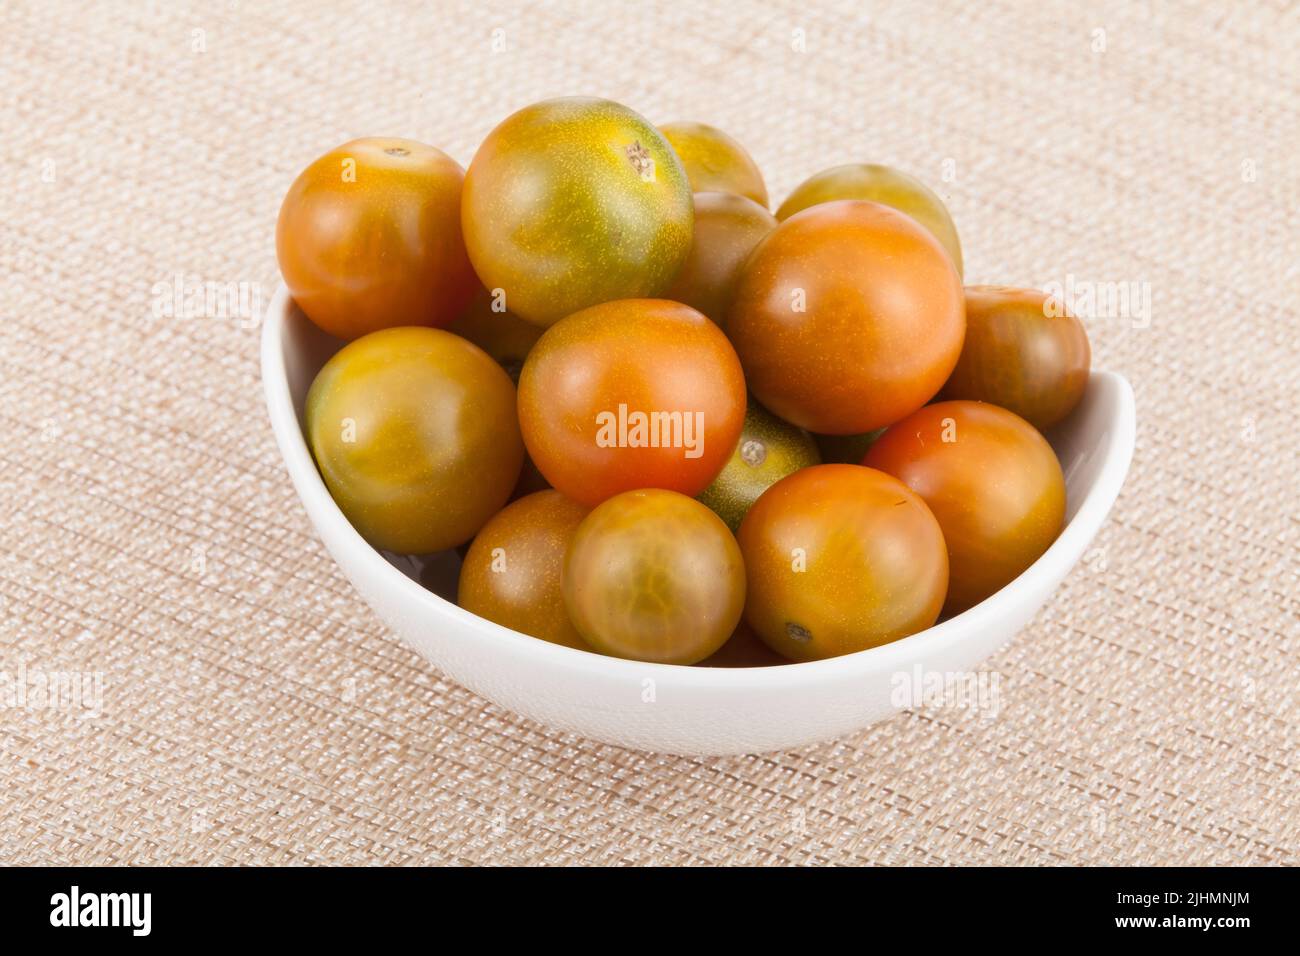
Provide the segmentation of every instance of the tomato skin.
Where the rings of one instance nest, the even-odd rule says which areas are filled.
[[[992,286],[976,286],[965,289],[967,333],[961,356],[942,393],[945,398],[985,401],[1013,411],[1042,431],[1061,420],[1075,408],[1086,390],[1090,367],[1090,345],[1083,324],[1066,310],[1063,304],[1039,290]]]
[[[716,515],[696,501],[677,493],[656,488],[621,493],[598,506],[583,520],[571,542],[564,564],[563,588],[566,607],[577,630],[594,649],[615,656],[658,663],[693,664],[718,651],[737,627],[745,601],[745,573],[736,539]]]
[[[1049,443],[1029,424],[1008,410],[980,402],[952,401],[929,405],[888,429],[866,454],[862,464],[894,475],[926,501],[943,531],[948,550],[951,577],[945,613],[957,613],[977,604],[1013,580],[1048,549],[1063,527],[1067,492],[1060,465]]]
[[[726,316],[732,302],[743,265],[751,251],[776,225],[776,220],[765,208],[744,197],[722,192],[703,192],[694,195],[695,227],[691,250],[665,297],[692,306],[719,325],[725,327]]]
[[[665,300],[625,300],[592,307],[574,314],[548,329],[527,358],[519,382],[519,419],[529,455],[550,484],[577,501],[592,506],[621,492],[639,488],[664,488],[695,496],[713,480],[734,449],[743,424],[746,404],[744,376],[732,346],[720,329],[692,308]],[[631,423],[633,414],[678,413],[679,430],[665,433],[659,447],[647,447],[629,426],[625,442],[619,419]]]
[[[468,540],[506,501],[518,477],[524,453],[515,411],[515,390],[506,373],[483,350],[447,331],[418,327],[401,327],[372,333],[347,345],[326,363],[309,388],[305,407],[306,433],[319,470],[333,498],[357,530],[375,547],[402,553],[428,553],[454,547]]]
[[[544,490],[517,500],[492,517],[474,538],[462,565],[458,587],[458,605],[479,616],[533,637],[575,648],[591,650],[571,622],[564,604],[562,582],[563,560],[577,528],[589,510],[553,490]]]
[[[607,100],[573,97],[542,102],[518,111],[498,125],[481,144],[466,175],[461,221],[469,256],[488,290],[503,289],[509,311],[534,324],[549,326],[570,313],[610,300],[658,295],[667,289],[690,248],[693,219],[690,186],[680,162],[658,130],[636,112]]]
[[[695,122],[675,122],[661,125],[660,130],[679,158],[688,176],[693,193],[724,192],[748,198],[766,210],[768,206],[768,193],[760,170],[750,155],[738,141],[723,131],[709,125]]]
[[[733,453],[712,483],[697,498],[721,517],[731,530],[737,530],[745,514],[766,489],[777,481],[802,468],[818,464],[821,460],[815,443],[808,433],[775,417],[751,401],[746,412],[743,428]]]
[[[849,200],[822,204],[798,213],[781,224],[754,249],[742,272],[727,326],[754,395],[764,406],[783,419],[819,434],[859,434],[893,423],[920,407],[940,390],[958,359],[965,328],[962,288],[949,258],[932,235],[906,215],[877,203]]]
[[[750,510],[737,533],[747,573],[746,621],[768,646],[790,660],[805,661],[829,658],[885,644],[929,627],[938,618],[948,583],[948,559],[939,525],[922,500],[896,479],[876,470],[855,465],[831,464],[802,469],[770,487]]]
[[[912,217],[936,237],[948,253],[959,276],[963,273],[963,259],[960,241],[953,221],[944,203],[935,193],[914,177],[890,167],[876,164],[847,164],[819,172],[800,184],[782,204],[777,213],[777,219],[783,221],[803,210],[822,203],[848,199],[869,200],[892,207]]]
[[[348,142],[317,159],[296,178],[282,204],[276,230],[277,259],[290,295],[314,324],[335,337],[350,340],[383,328],[414,325],[445,326],[464,308],[478,284],[465,249],[459,222],[463,171],[456,162],[436,148],[401,138],[366,138]]]

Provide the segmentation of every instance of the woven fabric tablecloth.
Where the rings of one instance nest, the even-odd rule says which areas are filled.
[[[1040,2],[726,4],[711,13],[675,5],[444,2],[266,7],[253,2],[69,4],[8,0],[0,10],[0,428],[0,669],[31,692],[0,701],[0,863],[1016,863],[1289,864],[1300,854],[1300,619],[1297,426],[1300,14],[1294,4],[1064,4]],[[1127,375],[1140,407],[1137,456],[1119,504],[1091,551],[1032,624],[989,665],[1001,677],[998,715],[924,707],[832,744],[760,758],[686,759],[606,747],[527,723],[443,679],[381,626],[324,553],[295,497],[272,440],[260,393],[255,322],[218,314],[168,314],[175,282],[239,283],[264,306],[277,282],[273,237],[279,202],[296,172],[325,149],[362,134],[404,135],[441,146],[465,164],[494,123],[530,101],[575,92],[616,98],[655,120],[691,119],[717,124],[749,146],[778,201],[806,175],[841,161],[881,161],[914,172],[948,200],[967,253],[967,280],[1133,293],[1085,315],[1098,367]],[[95,682],[97,707],[44,707],[34,687],[61,674]]]

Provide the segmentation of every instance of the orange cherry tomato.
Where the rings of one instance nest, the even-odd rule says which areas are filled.
[[[799,185],[782,204],[777,213],[778,220],[783,221],[804,209],[826,202],[850,199],[867,200],[887,205],[911,216],[935,236],[949,254],[959,275],[963,272],[962,251],[957,231],[946,206],[936,194],[917,179],[899,170],[876,164],[846,164],[821,171]]]
[[[565,554],[575,532],[589,510],[553,490],[544,490],[515,501],[489,520],[474,539],[462,564],[458,587],[458,604],[471,612],[509,628],[547,641],[581,649],[590,649],[574,627],[565,608],[561,582]]]
[[[466,172],[462,221],[466,244],[475,268],[488,290],[503,289],[508,308],[522,319],[546,327],[573,312],[605,301],[663,294],[690,249],[693,214],[689,182],[679,160],[660,132],[643,117],[622,105],[601,99],[573,97],[536,103],[508,117],[486,137]]]
[[[726,327],[743,365],[748,383],[759,402],[781,418],[819,434],[858,434],[891,424],[920,407],[938,392],[958,360],[965,327],[962,287],[951,260],[936,239],[914,220],[892,208],[872,202],[849,200],[816,205],[785,220],[756,247],[744,267]]]
[[[517,424],[515,389],[505,372],[481,349],[449,331],[406,326],[372,333],[345,346],[324,365],[311,385],[305,403],[306,433],[315,459],[332,497],[359,532],[375,547],[408,554],[422,554],[454,547],[468,540],[505,503],[518,478],[524,451]]]
[[[676,122],[661,125],[660,129],[681,161],[689,178],[692,190],[697,193],[718,191],[730,193],[748,198],[766,210],[768,205],[768,193],[760,170],[749,154],[737,140],[721,130],[705,124],[692,122]]]
[[[1062,529],[1067,493],[1060,465],[1049,443],[1021,417],[996,406],[972,401],[950,401],[929,405],[889,428],[867,453],[862,464],[894,475],[926,501],[941,526],[948,549],[951,576],[945,612],[956,613],[973,606],[1008,584],[1047,550]]]
[[[313,162],[293,183],[281,207],[276,234],[277,257],[284,280],[295,302],[316,325],[337,338],[352,339],[383,328],[418,325],[445,326],[462,311],[478,284],[466,252],[459,223],[463,170],[456,162],[436,148],[406,139],[368,138],[346,143]]]
[[[965,289],[967,332],[961,356],[941,395],[946,398],[985,401],[1015,412],[1042,431],[1067,416],[1082,398],[1089,378],[1090,346],[1083,324],[1066,310],[1063,303],[1038,290],[976,285]]]
[[[696,310],[668,300],[621,300],[577,312],[548,329],[527,358],[519,382],[519,417],[528,452],[542,474],[556,489],[591,507],[618,493],[639,488],[666,488],[693,496],[708,486],[734,451],[747,408],[744,376],[734,351],[722,331]]]
[[[695,193],[695,232],[690,253],[665,297],[692,306],[721,326],[725,325],[727,312],[732,302],[742,266],[752,250],[776,225],[776,220],[765,208],[742,196],[720,192]]]
[[[948,583],[948,561],[940,526],[922,500],[899,481],[881,472],[855,465],[831,464],[804,468],[770,487],[748,512],[737,534],[747,573],[746,620],[763,641],[784,657],[797,661],[824,659],[888,643],[929,627],[939,615]]]
[[[736,629],[745,601],[745,573],[737,541],[720,519],[702,504],[672,491],[649,489],[621,493],[598,506],[580,524],[569,547],[563,574],[563,593],[570,617],[582,637],[598,651],[625,658],[662,663],[693,664],[713,654]]]

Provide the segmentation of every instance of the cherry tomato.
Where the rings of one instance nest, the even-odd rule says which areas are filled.
[[[478,275],[489,290],[503,289],[507,308],[525,320],[547,327],[572,312],[610,300],[659,295],[667,289],[690,248],[693,214],[690,186],[680,162],[658,130],[633,110],[606,100],[574,97],[538,103],[511,115],[490,133],[477,152],[466,175],[462,219],[466,245]]]
[[[325,364],[310,387],[306,401],[306,429],[311,449],[330,494],[358,531],[376,547],[402,553],[427,553],[453,547],[469,539],[506,502],[519,474],[523,453],[515,406],[515,389],[505,372],[482,350],[451,332],[406,326],[372,333],[347,345]]]
[[[478,284],[465,250],[459,223],[463,170],[456,162],[436,148],[406,139],[368,138],[348,142],[313,162],[293,183],[281,207],[276,234],[277,257],[284,280],[295,302],[316,325],[337,338],[351,339],[386,327],[417,325],[444,326],[463,310]]]
[[[761,172],[749,154],[737,140],[715,127],[693,122],[676,122],[663,125],[659,128],[681,161],[694,192],[726,192],[748,198],[766,210],[768,205],[768,195]]]
[[[831,168],[816,174],[798,186],[777,211],[777,219],[783,221],[798,212],[815,205],[831,201],[850,199],[874,201],[894,208],[914,218],[938,239],[950,256],[959,275],[964,271],[960,241],[954,224],[943,201],[919,180],[891,167],[873,164],[849,164]]]
[[[574,648],[590,649],[575,629],[565,608],[561,583],[565,553],[587,509],[555,491],[541,491],[515,501],[490,519],[474,539],[463,562],[458,585],[458,604],[469,611],[504,626],[535,637]]]
[[[966,288],[967,333],[961,356],[942,394],[946,398],[985,401],[1011,410],[1042,431],[1064,418],[1080,402],[1089,378],[1090,346],[1082,323],[1067,311],[1061,302],[1038,290],[988,286]]]
[[[578,526],[564,564],[563,591],[570,617],[582,637],[597,650],[624,658],[662,663],[693,664],[713,654],[735,630],[745,602],[745,573],[736,539],[718,517],[698,502],[672,491],[649,489],[621,493],[594,509]]]
[[[776,226],[776,220],[765,208],[742,196],[719,192],[695,193],[695,231],[690,253],[665,297],[692,306],[720,325],[724,325],[742,266],[755,245]]]
[[[832,464],[802,469],[772,486],[751,508],[737,534],[747,573],[746,619],[761,639],[787,659],[804,661],[828,658],[888,643],[929,627],[940,613],[948,581],[948,561],[940,526],[922,500],[899,481],[879,471],[858,466]]]
[[[926,403],[946,381],[960,353],[965,324],[961,283],[939,242],[911,218],[889,207],[862,200],[821,204],[790,217],[765,238],[746,261],[726,326],[756,399],[779,417],[818,434],[858,434],[893,423]]]
[[[802,468],[821,463],[817,447],[808,433],[773,416],[752,401],[747,409],[741,434],[732,455],[712,483],[698,496],[699,500],[720,516],[734,532],[738,528],[745,514],[762,493],[775,482]]]
[[[622,491],[650,487],[671,489],[693,496],[712,482],[735,447],[743,422],[746,400],[743,372],[729,341],[719,328],[688,306],[665,300],[621,300],[577,312],[548,329],[526,360],[519,384],[519,416],[528,453],[554,488],[585,504],[594,505]]]
[[[1032,426],[1013,413],[993,405],[968,401],[950,401],[929,405],[888,429],[866,454],[863,464],[894,475],[926,501],[943,531],[948,550],[951,578],[945,611],[952,614],[967,609],[1008,584],[1047,550],[1062,529],[1067,494],[1059,463],[1050,445]]]
[[[504,295],[495,296],[481,288],[464,312],[446,328],[481,347],[505,369],[513,381],[517,382],[524,361],[544,330],[521,319],[504,309]]]

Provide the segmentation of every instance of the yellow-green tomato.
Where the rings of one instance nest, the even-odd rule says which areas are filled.
[[[742,196],[721,192],[702,192],[694,195],[695,228],[691,251],[665,297],[691,306],[722,327],[735,292],[741,269],[751,251],[778,223],[766,208]]]
[[[711,485],[697,498],[716,513],[734,531],[738,529],[746,513],[763,492],[774,483],[802,468],[818,464],[821,460],[814,440],[807,432],[772,415],[751,400],[747,408],[741,436],[733,453]]]
[[[846,164],[819,172],[799,185],[782,204],[777,213],[777,219],[782,222],[801,210],[827,202],[848,199],[870,200],[897,209],[918,221],[938,239],[950,256],[959,276],[964,272],[961,245],[953,220],[941,199],[918,179],[891,167],[875,164]]]
[[[681,163],[660,132],[639,114],[610,100],[575,97],[544,101],[517,112],[498,125],[481,144],[466,174],[461,212],[465,242],[476,272],[489,291],[502,290],[507,309],[528,321],[545,327],[580,309],[619,299],[656,297],[666,290],[690,249],[693,215],[690,186]]]
[[[554,490],[543,490],[515,501],[493,517],[474,538],[462,565],[458,586],[458,602],[460,606],[484,618],[533,637],[571,647],[590,650],[570,621],[564,602],[561,585],[564,558],[572,537],[589,510]]]
[[[693,122],[675,122],[661,125],[660,129],[680,159],[688,175],[693,192],[723,191],[746,197],[766,209],[768,204],[768,193],[760,170],[750,155],[738,141],[723,131],[705,124]]]
[[[364,335],[335,354],[317,374],[305,400],[308,441],[328,490],[355,528],[375,547],[402,553],[426,553],[454,547],[468,540],[505,504],[518,477],[524,453],[517,417],[514,386],[503,369],[483,350],[453,333],[430,328],[400,327]]]
[[[740,551],[733,534],[710,509],[680,493],[659,489],[622,492],[598,506],[581,523],[568,550],[563,573],[563,593],[570,617],[582,637],[595,649],[618,657],[659,663],[692,664],[709,657],[727,641],[740,620],[745,598],[745,573]]]

